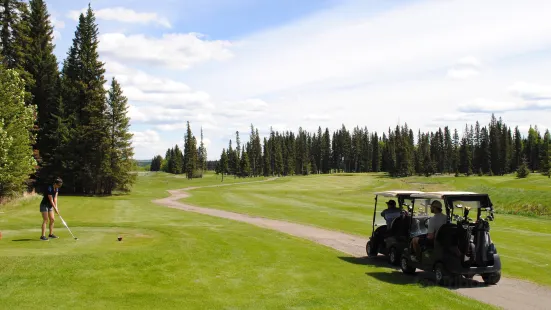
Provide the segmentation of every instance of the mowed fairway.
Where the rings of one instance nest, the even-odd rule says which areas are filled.
[[[400,179],[392,179],[380,174],[358,174],[354,175],[313,176],[284,178],[265,183],[246,184],[216,188],[203,188],[190,191],[192,196],[182,201],[196,205],[306,224],[363,236],[370,236],[374,202],[374,192],[384,190],[401,189],[431,191],[440,190],[464,190],[489,193],[496,209],[502,212],[514,213],[519,209],[530,209],[529,205],[539,205],[538,210],[551,210],[551,182],[548,178],[534,175],[524,180],[518,180],[512,176],[496,177],[415,177]],[[503,214],[497,214],[495,221],[491,223],[491,235],[502,258],[504,276],[529,280],[544,285],[551,286],[551,271],[549,257],[551,253],[551,221],[548,217],[542,218]]]
[[[167,196],[166,189],[219,184],[219,180],[211,176],[198,180],[190,181],[180,178],[160,174],[140,177],[132,195],[103,198],[60,197],[59,204],[63,216],[79,240],[73,240],[67,230],[58,221],[55,232],[62,238],[46,242],[38,241],[41,219],[36,198],[2,207],[0,215],[0,229],[3,234],[0,246],[0,308],[11,309],[318,309],[386,309],[400,307],[431,309],[489,309],[490,307],[465,298],[439,287],[424,287],[392,274],[390,268],[352,263],[342,258],[344,254],[329,248],[283,234],[228,220],[174,210],[153,204],[150,200]],[[295,182],[275,181],[266,183],[265,189],[289,186],[296,182],[306,182],[304,191],[313,191],[315,187],[307,187],[308,181],[297,178]],[[232,191],[256,187],[252,184],[235,186]],[[223,195],[228,187],[214,188]],[[252,181],[227,178],[227,182]],[[116,241],[119,235],[123,236],[123,242]]]

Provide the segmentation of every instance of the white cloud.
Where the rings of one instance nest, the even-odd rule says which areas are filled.
[[[358,125],[381,133],[399,122],[406,123],[415,131],[424,131],[437,123],[461,130],[465,124],[488,120],[490,112],[499,112],[508,125],[520,124],[518,120],[523,119],[543,125],[549,116],[540,110],[548,107],[545,100],[532,100],[549,94],[546,89],[534,85],[551,85],[547,74],[551,71],[551,55],[545,51],[551,46],[551,23],[547,22],[551,9],[546,0],[506,1],[451,0],[447,1],[423,0],[396,5],[386,11],[374,12],[381,2],[372,0],[348,0],[333,8],[284,25],[264,30],[239,38],[236,42],[210,41],[192,34],[172,34],[154,38],[136,35],[108,34],[101,38],[101,53],[109,59],[157,66],[157,69],[188,69],[182,77],[190,77],[170,86],[165,80],[160,80],[155,87],[164,85],[175,93],[184,88],[181,82],[191,86],[187,93],[204,92],[214,107],[212,115],[216,128],[204,132],[213,141],[209,154],[219,155],[222,147],[227,147],[226,137],[236,130],[247,133],[251,122],[264,134],[271,127],[297,131],[299,126],[335,130],[343,124],[350,128]],[[180,126],[181,122],[166,122],[161,118],[177,115],[173,110],[156,113],[152,110],[144,110],[146,101],[138,99],[146,94],[147,83],[134,80],[130,83],[141,84],[141,93],[128,88],[137,97],[136,105],[143,119],[151,119],[152,128],[167,130]],[[248,111],[245,103],[248,98],[255,98],[265,103],[258,111]],[[161,106],[163,99],[155,99],[155,107]],[[230,113],[232,103],[241,107]],[[533,85],[515,84],[519,80]],[[207,61],[209,66],[196,66]]]
[[[61,32],[57,29],[61,29],[65,28],[65,22],[61,20],[59,20],[55,17],[51,15],[49,19],[52,26],[54,30],[53,31],[53,38],[55,42],[61,38]]]
[[[148,37],[142,34],[132,35],[127,35],[120,33],[108,33],[100,36],[99,52],[103,55],[118,61],[129,61],[139,63],[145,63],[160,66],[171,69],[188,69],[193,65],[203,63],[212,60],[223,61],[231,58],[233,55],[229,48],[232,44],[228,41],[217,40],[213,41],[203,40],[203,35],[197,33],[177,34],[165,34],[160,38]]]
[[[131,9],[126,8],[122,7],[114,7],[110,8],[103,8],[105,9],[94,10],[95,17],[98,19],[110,21],[115,21],[125,23],[132,23],[148,25],[154,23],[162,26],[166,28],[171,28],[171,25],[167,18],[159,16],[157,13],[151,12],[137,12]],[[70,11],[67,16],[74,20],[78,20],[79,16],[81,13],[85,14],[88,8],[84,8],[79,11]]]
[[[476,118],[476,115],[472,113],[464,113],[460,112],[462,113],[444,114],[445,115],[438,116],[433,119],[433,123],[438,124],[446,124],[452,122],[469,122]]]
[[[463,112],[484,112],[488,113],[495,112],[501,112],[520,109],[524,108],[524,104],[516,102],[501,102],[488,99],[484,98],[477,98],[469,102],[463,104],[459,106],[459,110]]]
[[[160,155],[164,157],[168,148],[173,148],[176,142],[164,139],[159,133],[153,130],[145,130],[143,131],[133,131],[134,136],[132,142],[134,149],[135,154],[134,158],[139,159],[152,159],[155,155]],[[180,147],[183,145],[179,140],[178,144]]]
[[[472,68],[453,68],[448,71],[447,76],[448,78],[462,80],[471,77],[479,75],[481,73],[477,70]]]
[[[551,100],[551,86],[547,85],[543,85],[535,84],[524,82],[517,82],[510,87],[510,93],[515,96],[519,97],[525,100]]]
[[[212,111],[207,109],[194,108],[182,109],[176,109],[164,106],[148,104],[141,106],[136,106],[130,103],[129,108],[129,116],[133,123],[147,124],[154,127],[155,129],[163,131],[173,131],[186,129],[187,121],[196,124],[200,124],[206,129],[218,129],[218,122],[213,116]]]
[[[321,12],[283,26],[261,31],[240,39],[232,49],[234,57],[228,61],[205,68],[192,68],[188,75],[193,76],[194,87],[198,87],[219,98],[261,98],[269,104],[262,116],[251,119],[254,124],[268,129],[271,124],[284,123],[295,130],[309,121],[335,130],[344,123],[347,127],[362,126],[381,132],[400,121],[407,122],[410,127],[423,130],[436,122],[447,122],[461,130],[464,124],[487,119],[486,113],[499,111],[506,121],[518,115],[534,117],[544,124],[543,115],[533,112],[545,105],[529,105],[507,94],[508,87],[517,80],[526,80],[544,84],[546,74],[551,68],[551,57],[541,59],[530,57],[530,53],[541,51],[551,46],[551,24],[545,22],[551,11],[545,0],[531,0],[527,2],[458,0],[444,1],[419,1],[397,5],[387,11],[373,12],[380,2],[352,0],[336,8]],[[440,115],[459,115],[455,121],[437,120]],[[247,122],[243,121],[229,128],[231,132],[239,125],[244,126]]]
[[[220,109],[215,112],[215,116],[216,115],[229,118],[242,118],[248,119],[256,117],[263,115],[266,111],[268,105],[265,101],[255,98],[240,101],[230,102],[223,102],[219,105]]]
[[[371,9],[375,1],[354,1],[338,10],[324,12],[283,27],[261,32],[240,40],[240,46],[234,49],[235,60],[217,67],[196,78],[205,83],[219,84],[233,76],[233,80],[218,88],[226,93],[253,96],[263,93],[281,91],[324,81],[340,82],[347,79],[352,83],[364,81],[368,82],[395,79],[418,78],[419,74],[445,67],[476,51],[477,58],[485,59],[490,63],[506,56],[541,48],[551,43],[551,24],[543,22],[551,11],[545,0],[532,0],[527,3],[511,2],[504,6],[502,1],[493,0],[481,2],[480,1],[419,1],[397,7],[389,11],[373,14]],[[497,15],[493,13],[496,7],[502,8]]]
[[[61,29],[65,28],[65,22],[61,20],[59,20],[54,16],[50,15],[50,21],[54,29]]]
[[[161,139],[159,135],[156,131],[150,130],[145,130],[147,131],[139,132],[132,132],[133,136],[133,146],[136,147],[148,147],[157,143],[162,140]]]
[[[193,90],[186,84],[166,78],[151,75],[139,70],[128,67],[116,62],[106,62],[106,77],[109,79],[114,76],[123,87],[124,94],[132,101],[143,103],[153,104],[157,107],[159,106],[168,107],[174,109],[182,109],[186,110],[195,109],[213,109],[214,107],[210,100],[210,96],[206,92]]]
[[[144,92],[158,92],[173,93],[190,92],[191,88],[187,85],[183,83],[166,78],[151,75],[139,70],[134,69],[117,62],[111,61],[105,63],[105,68],[110,75],[115,75],[118,81],[122,84],[132,85],[137,87]]]
[[[309,121],[327,121],[331,119],[331,117],[327,114],[317,115],[319,114],[309,114],[304,117],[304,120]]]
[[[462,58],[457,61],[457,65],[462,66],[469,66],[477,68],[481,67],[481,63],[478,59],[473,56],[467,56]]]
[[[217,125],[217,123],[211,114],[204,114],[198,113],[200,114],[194,114],[190,116],[185,117],[181,117],[178,119],[185,119],[185,120],[195,124],[200,124],[204,130],[220,129]],[[163,123],[155,126],[158,130],[165,131],[175,131],[184,130],[188,127],[186,122],[177,122],[175,123]]]
[[[486,113],[492,113],[533,109],[538,110],[551,109],[551,100],[545,101],[538,101],[534,102],[524,101],[520,102],[504,101],[496,101],[483,98],[477,98],[467,103],[460,105],[459,110],[463,112]]]
[[[480,74],[481,62],[476,58],[472,56],[467,56],[458,60],[453,68],[449,69],[447,73],[447,77],[451,79],[458,80],[463,80]]]
[[[538,124],[523,124],[518,126],[520,133],[525,136],[527,135],[530,128],[531,126],[534,130],[537,126],[537,128],[543,139],[543,135],[544,135],[546,130],[549,130],[550,127],[542,124],[540,123],[536,123]]]

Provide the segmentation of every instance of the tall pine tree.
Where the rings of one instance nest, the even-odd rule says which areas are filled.
[[[57,60],[54,54],[53,31],[45,1],[41,0],[30,0],[30,11],[29,26],[32,39],[25,68],[32,76],[35,82],[30,88],[32,96],[32,104],[37,107],[37,123],[38,129],[36,147],[39,151],[40,163],[40,169],[38,175],[38,184],[50,183],[61,170],[60,164],[56,159],[56,152],[61,144],[58,133],[61,129],[58,117],[62,117],[60,109],[59,74]]]
[[[70,140],[65,153],[65,163],[68,169],[65,174],[68,180],[66,188],[71,191],[79,193],[92,194],[104,192],[102,181],[104,172],[109,167],[107,125],[104,117],[107,107],[104,85],[106,81],[104,77],[105,70],[102,63],[99,59],[98,48],[98,31],[93,11],[89,5],[86,15],[80,14],[79,21],[73,42],[64,64],[62,80],[62,96],[66,111],[66,117],[69,121],[69,130]]]
[[[111,83],[111,87],[108,93],[108,109],[106,115],[106,121],[108,129],[108,152],[109,164],[105,178],[107,181],[105,185],[105,192],[110,195],[113,190],[128,192],[135,181],[135,174],[130,173],[133,167],[132,160],[134,154],[131,140],[133,136],[129,131],[130,123],[130,119],[127,115],[128,107],[128,100],[123,94],[120,84],[113,78]]]
[[[26,104],[31,104],[32,97],[30,90],[34,84],[34,77],[25,69],[28,69],[27,64],[30,53],[29,48],[33,39],[31,37],[29,21],[30,18],[28,5],[24,1],[16,0],[2,0],[0,6],[0,26],[2,27],[0,31],[0,42],[2,61],[6,69],[15,69],[24,82],[25,95],[24,97]]]

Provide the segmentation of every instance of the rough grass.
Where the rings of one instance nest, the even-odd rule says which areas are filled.
[[[315,176],[284,178],[266,183],[247,184],[218,188],[205,188],[191,191],[192,196],[184,201],[197,205],[307,224],[365,236],[370,236],[374,204],[374,192],[395,189],[406,189],[427,191],[444,190],[463,190],[483,192],[489,192],[497,210],[510,212],[523,205],[541,205],[547,211],[551,206],[551,191],[547,190],[549,182],[547,178],[534,176],[520,181],[512,176],[498,177],[449,177],[445,176],[428,178],[418,177],[395,179],[379,174],[359,174],[354,175]],[[530,217],[506,214],[498,214],[491,227],[491,235],[495,242],[502,259],[504,275],[524,279],[551,286],[551,269],[548,257],[551,253],[551,220],[547,217]]]
[[[490,307],[462,297],[441,287],[424,287],[388,268],[369,265],[333,250],[304,240],[245,224],[153,205],[150,200],[165,196],[167,189],[216,184],[220,181],[211,176],[191,181],[161,174],[147,174],[140,177],[132,195],[103,198],[59,197],[61,213],[79,240],[75,241],[61,224],[56,224],[56,233],[62,238],[45,242],[39,241],[41,216],[38,210],[39,198],[26,199],[1,208],[0,227],[4,237],[0,242],[0,304],[11,309],[73,309],[77,308],[98,309],[381,309],[413,307],[427,309],[460,309],[489,309]],[[116,240],[118,235],[123,235],[123,243]],[[228,182],[241,181],[228,178]]]

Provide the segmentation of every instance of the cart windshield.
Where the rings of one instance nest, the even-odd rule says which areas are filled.
[[[486,207],[482,200],[470,200],[466,201],[462,200],[453,200],[452,203],[453,207],[452,216],[454,220],[460,220],[464,219],[464,217],[466,210],[469,210],[468,218],[472,220],[476,219],[479,209],[481,210],[480,216],[484,218],[490,214],[490,209]]]
[[[432,215],[430,210],[430,206],[432,202],[437,199],[416,199],[413,212],[410,234],[413,238],[414,237],[421,235],[427,234],[428,230],[428,222]]]

